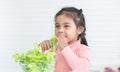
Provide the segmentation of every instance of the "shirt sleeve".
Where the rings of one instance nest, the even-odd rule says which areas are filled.
[[[69,66],[70,66],[72,70],[88,70],[90,65],[90,54],[91,56],[90,52],[90,48],[82,48],[81,52],[79,48],[77,51],[78,54],[75,54],[72,49],[68,46],[62,50],[62,53]]]

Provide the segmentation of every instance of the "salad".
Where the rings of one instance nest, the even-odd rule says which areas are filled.
[[[25,72],[52,72],[54,69],[55,59],[54,61],[55,52],[57,44],[56,36],[54,35],[53,35],[50,40],[52,43],[52,47],[53,51],[51,52],[48,51],[47,53],[43,53],[42,50],[42,49],[36,42],[34,49],[32,50],[28,50],[28,51],[21,54],[17,53],[14,54],[13,57],[15,61],[15,62],[19,62],[22,67],[24,71]]]

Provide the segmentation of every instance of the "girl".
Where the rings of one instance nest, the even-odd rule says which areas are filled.
[[[55,71],[53,72],[70,72],[74,70],[84,71],[85,72],[89,70],[90,62],[90,48],[89,50],[87,42],[85,38],[85,33],[86,29],[84,16],[82,12],[82,9],[79,10],[79,9],[72,7],[64,7],[66,8],[62,8],[55,16],[55,34],[57,37],[58,46],[57,47],[55,59],[56,60]],[[40,43],[40,45],[42,48],[43,52],[48,49],[51,48],[52,44],[51,44],[50,40],[44,40],[44,41]]]

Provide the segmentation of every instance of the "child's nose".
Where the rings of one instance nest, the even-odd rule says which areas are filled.
[[[61,27],[59,30],[59,33],[64,33],[64,28]]]

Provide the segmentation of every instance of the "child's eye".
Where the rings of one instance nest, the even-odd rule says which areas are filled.
[[[71,27],[69,25],[65,25],[65,27]]]
[[[58,25],[54,26],[57,27],[61,27]]]

